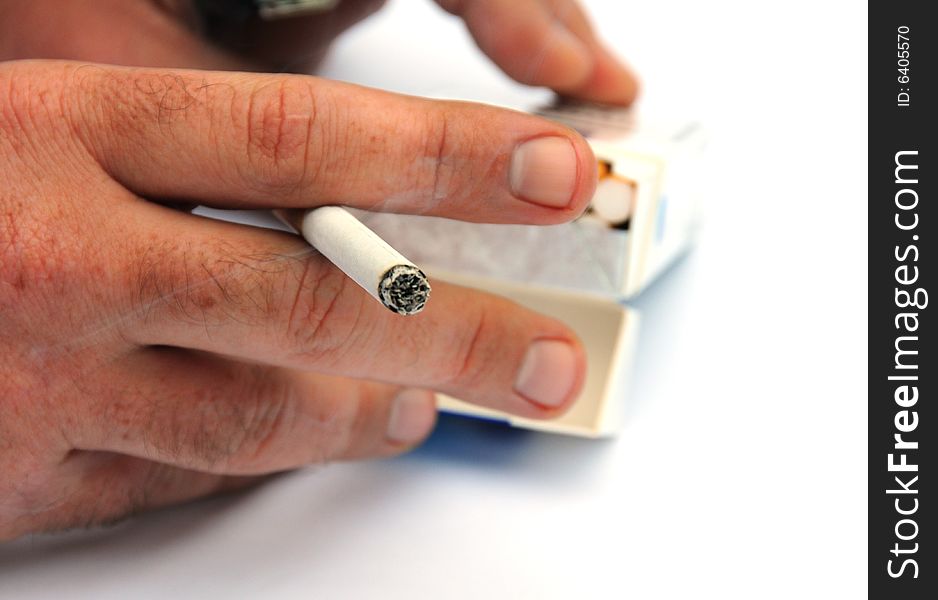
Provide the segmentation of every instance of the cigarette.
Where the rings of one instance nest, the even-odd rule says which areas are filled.
[[[346,210],[337,206],[327,206],[309,210],[274,210],[276,216],[299,232],[305,240],[387,308],[400,315],[411,315],[419,313],[425,306],[431,290],[427,276],[422,271]]]

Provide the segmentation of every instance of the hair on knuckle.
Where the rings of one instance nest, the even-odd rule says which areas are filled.
[[[96,137],[100,138],[106,132],[105,144],[112,144],[122,148],[139,146],[143,140],[152,140],[151,132],[155,129],[161,136],[172,137],[177,127],[194,127],[205,128],[211,137],[218,129],[218,114],[232,88],[226,83],[209,82],[204,76],[162,69],[124,68],[109,68],[96,65],[84,65],[74,69],[69,87],[70,104],[80,110],[76,122],[96,124]],[[85,134],[86,145],[102,144]],[[149,156],[155,148],[142,148],[142,156]]]
[[[134,290],[133,309],[143,320],[167,316],[182,322],[210,328],[234,321],[250,326],[261,325],[277,320],[282,310],[284,282],[295,268],[295,259],[265,250],[251,252],[225,241],[218,240],[202,245],[172,243],[152,244],[140,249],[131,269]]]
[[[317,101],[312,83],[302,76],[283,76],[254,85],[247,93],[243,108],[242,143],[245,150],[249,171],[242,174],[247,180],[247,184],[262,191],[288,192],[302,187],[308,176],[309,147],[312,142],[313,125],[316,121]]]
[[[218,398],[215,392],[204,390],[200,392],[185,417],[172,421],[172,432],[168,432],[166,450],[184,464],[189,464],[200,468],[246,470],[264,470],[265,455],[293,426],[297,412],[297,399],[288,381],[271,376],[268,369],[260,367],[239,372],[231,381],[238,384],[239,393],[237,398]]]
[[[236,422],[237,432],[233,436],[234,444],[230,449],[231,455],[240,466],[249,468],[263,465],[266,454],[294,428],[298,411],[298,398],[290,380],[271,376],[271,372],[264,369],[257,369],[254,373],[252,382],[245,386],[247,398]]]

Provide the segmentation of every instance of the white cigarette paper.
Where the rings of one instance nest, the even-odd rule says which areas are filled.
[[[325,206],[305,212],[298,223],[282,214],[278,215],[295,227],[309,243],[388,309],[402,315],[414,315],[423,309],[430,295],[430,286],[426,275],[417,267],[346,210],[337,206]]]

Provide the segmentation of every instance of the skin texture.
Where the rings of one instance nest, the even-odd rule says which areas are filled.
[[[595,186],[595,162],[585,140],[569,129],[528,115],[467,103],[429,101],[305,76],[250,73],[309,67],[339,33],[380,7],[380,3],[345,0],[336,13],[270,24],[254,23],[205,38],[190,7],[185,1],[99,0],[0,2],[0,101],[0,397],[0,540],[40,531],[107,522],[133,512],[249,485],[277,472],[323,461],[389,456],[414,447],[434,426],[434,390],[528,417],[550,419],[568,408],[584,379],[585,361],[580,343],[565,325],[490,295],[435,282],[432,301],[421,315],[403,318],[387,311],[295,236],[198,218],[170,207],[198,203],[221,207],[296,208],[337,202],[374,210],[437,215],[472,221],[547,224],[569,221],[582,211]],[[562,0],[440,0],[442,7],[463,18],[483,52],[519,81],[590,99],[627,104],[635,96],[635,80],[601,47],[576,3]],[[509,184],[512,151],[522,143],[543,137],[561,137],[571,144],[576,178],[568,205],[548,208],[515,196]],[[557,406],[541,405],[514,390],[516,378],[532,342],[562,342],[570,352],[574,385]]]

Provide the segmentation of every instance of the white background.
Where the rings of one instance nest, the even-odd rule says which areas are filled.
[[[638,300],[645,319],[627,425],[619,439],[597,442],[515,431],[461,419],[445,419],[427,446],[407,457],[381,462],[333,465],[296,473],[248,494],[162,511],[101,531],[27,539],[0,547],[0,598],[255,597],[350,598],[611,597],[650,598],[856,598],[866,590],[867,81],[866,3],[802,1],[769,4],[748,1],[589,1],[598,29],[639,69],[645,82],[644,107],[703,117],[712,135],[708,164],[709,202],[705,232],[695,251]],[[480,57],[459,23],[426,1],[399,0],[345,38],[325,67],[328,76],[425,95],[453,90],[466,96],[521,93]]]

